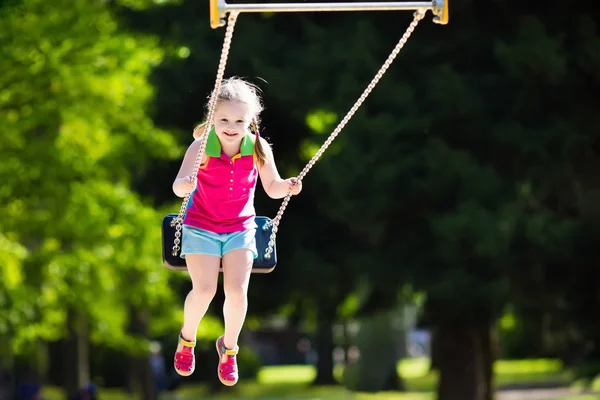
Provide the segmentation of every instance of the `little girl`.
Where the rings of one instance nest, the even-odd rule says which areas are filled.
[[[196,177],[192,176],[196,157],[201,141],[196,139],[188,148],[177,176],[173,184],[173,191],[179,198],[191,193],[182,229],[181,257],[185,257],[193,288],[186,297],[184,308],[184,319],[174,360],[174,368],[182,376],[190,376],[195,370],[194,348],[196,343],[197,328],[216,292],[221,262],[223,267],[223,280],[225,299],[223,309],[225,334],[217,339],[216,346],[219,357],[218,376],[223,385],[234,386],[238,380],[236,356],[238,352],[238,339],[247,313],[247,294],[253,261],[256,257],[254,196],[258,176],[267,195],[275,199],[284,198],[289,191],[296,196],[302,189],[301,182],[295,178],[282,179],[278,172],[270,146],[259,134],[258,119],[263,106],[254,86],[238,78],[231,78],[223,81],[218,96],[211,128],[207,138],[204,156]],[[199,130],[204,128],[204,124],[195,129],[194,137],[198,137]]]

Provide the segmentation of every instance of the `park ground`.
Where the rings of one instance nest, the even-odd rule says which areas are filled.
[[[217,394],[210,394],[204,385],[183,385],[177,392],[163,395],[160,400],[190,400],[194,399],[211,400],[215,399],[264,400],[435,400],[434,390],[437,380],[436,373],[429,373],[429,361],[425,359],[412,359],[399,362],[398,371],[407,384],[407,392],[354,393],[347,391],[341,386],[326,386],[314,387],[309,384],[315,376],[315,369],[311,366],[275,366],[263,367],[255,381],[241,380],[235,388],[223,390]],[[545,359],[533,360],[502,360],[497,362],[495,367],[498,390],[497,400],[598,400],[600,396],[600,377],[588,384],[586,389],[581,381],[574,379],[572,371],[562,367],[560,361]],[[120,390],[102,389],[101,400],[132,400],[129,395]],[[57,388],[45,388],[44,395],[47,400],[62,400],[62,393]],[[336,371],[337,378],[341,377],[342,371],[340,367]]]

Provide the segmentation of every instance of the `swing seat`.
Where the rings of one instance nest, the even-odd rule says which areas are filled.
[[[269,273],[274,270],[277,262],[276,244],[273,245],[273,250],[268,260],[264,257],[272,233],[273,225],[271,224],[267,227],[264,226],[272,220],[264,216],[256,216],[255,220],[257,227],[255,236],[258,256],[253,263],[252,273]],[[176,226],[171,226],[171,223],[179,214],[172,213],[165,216],[162,222],[162,256],[164,266],[172,270],[184,271],[187,270],[186,260],[180,257],[181,249],[178,250],[174,256],[173,251],[176,230]]]

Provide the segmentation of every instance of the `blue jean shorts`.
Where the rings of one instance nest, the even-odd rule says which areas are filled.
[[[185,258],[185,254],[203,254],[216,256],[221,258],[227,253],[233,250],[240,249],[248,249],[252,251],[254,258],[258,256],[255,236],[256,232],[256,228],[225,234],[220,234],[187,225],[182,225],[182,231],[181,258]]]

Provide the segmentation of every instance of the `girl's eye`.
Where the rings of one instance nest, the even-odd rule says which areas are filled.
[[[241,120],[238,120],[236,122],[239,124],[241,124],[245,121]]]
[[[221,118],[221,122],[225,123],[229,121],[228,120],[223,118],[222,120]]]

